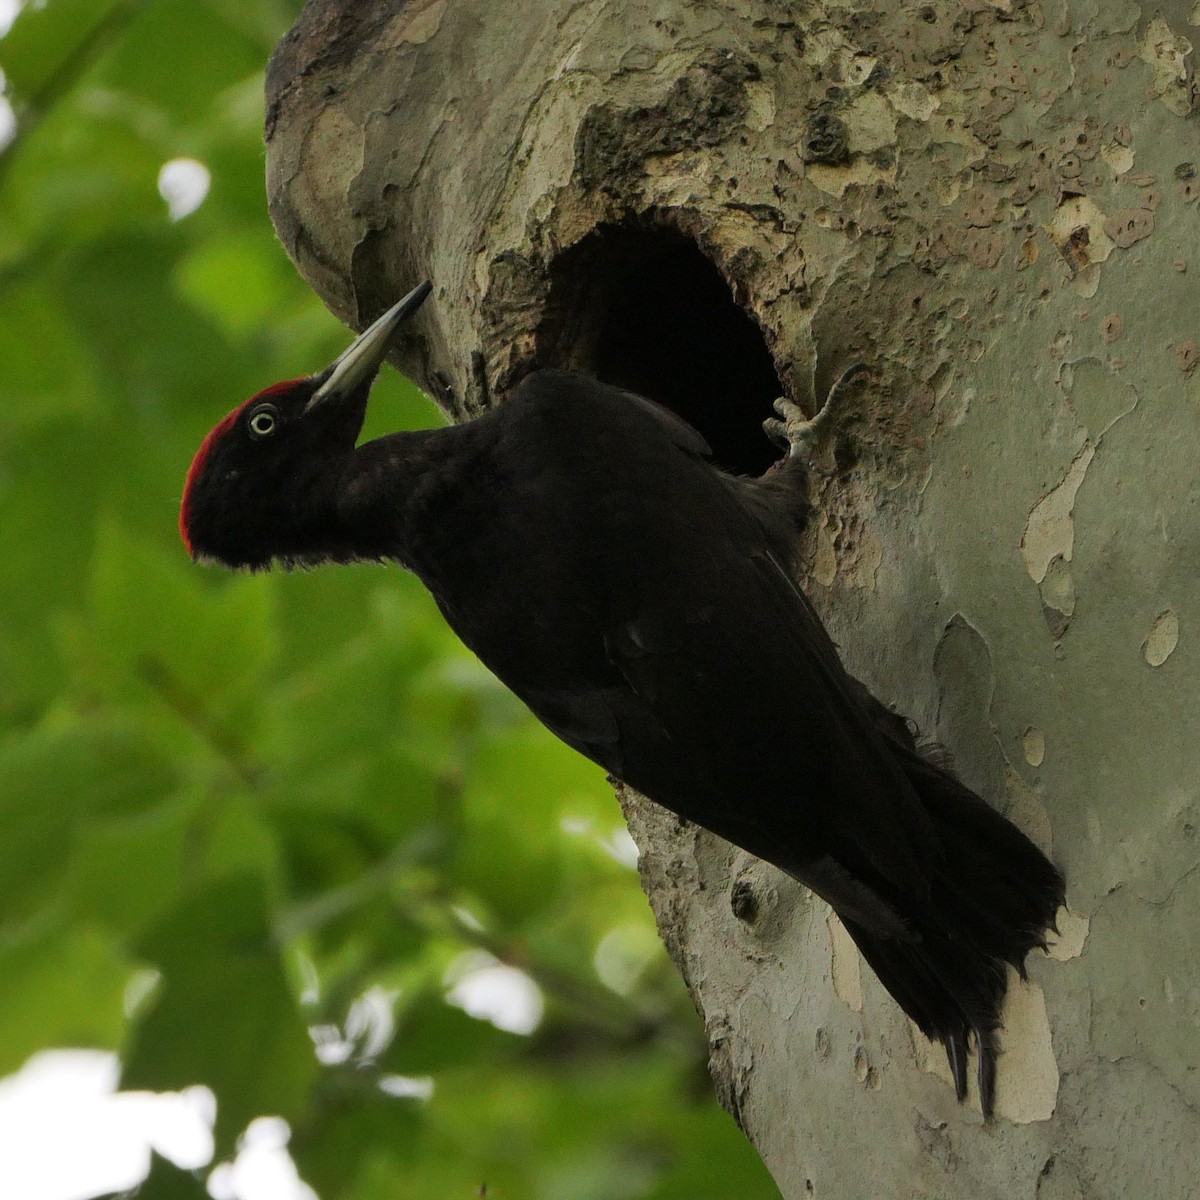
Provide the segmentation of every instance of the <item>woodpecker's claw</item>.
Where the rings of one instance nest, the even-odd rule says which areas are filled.
[[[778,417],[763,421],[763,429],[772,440],[791,455],[810,450],[815,439],[818,416],[810,419],[797,404],[786,397],[781,396],[774,400],[772,406]]]
[[[811,418],[806,417],[798,405],[786,397],[779,397],[772,404],[778,417],[764,420],[763,428],[769,437],[788,451],[789,456],[802,455],[806,458],[812,459],[820,442],[826,437],[834,415],[835,401],[854,377],[868,370],[866,363],[856,362],[843,371],[831,388],[825,402],[819,412]]]

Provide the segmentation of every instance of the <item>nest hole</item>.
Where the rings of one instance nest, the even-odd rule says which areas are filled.
[[[785,392],[766,342],[754,318],[738,304],[720,271],[689,237],[670,227],[604,226],[560,255],[554,266],[547,316],[538,338],[538,359],[545,365],[563,365],[588,371],[600,379],[656,400],[682,417],[706,438],[719,465],[735,473],[757,477],[779,457],[779,450],[763,432],[762,421],[772,415],[772,401]]]

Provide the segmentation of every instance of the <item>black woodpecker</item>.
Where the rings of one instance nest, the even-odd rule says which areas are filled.
[[[809,422],[786,400],[768,430],[787,439],[792,452],[759,479],[736,478],[715,468],[698,433],[658,404],[578,373],[544,369],[530,375],[500,405],[459,426],[393,434],[357,446],[373,380],[400,327],[431,291],[423,283],[376,321],[326,371],[266,388],[233,411],[204,439],[188,474],[179,522],[192,557],[246,569],[386,560],[417,573],[462,641],[563,741],[659,804],[777,866],[829,902],[888,991],[925,1034],[944,1043],[959,1099],[966,1094],[968,1048],[975,1045],[982,1110],[993,1111],[998,1031],[1008,963],[1023,974],[1026,954],[1043,943],[1065,894],[1062,875],[1029,839],[917,746],[907,725],[846,672],[817,614],[796,581],[798,534],[808,514],[806,458],[831,408]]]

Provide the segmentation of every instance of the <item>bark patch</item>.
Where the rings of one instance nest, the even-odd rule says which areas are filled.
[[[746,85],[762,77],[755,62],[724,54],[715,60],[696,64],[671,86],[663,100],[655,105],[630,109],[604,103],[591,109],[583,119],[576,138],[576,176],[585,188],[594,188],[637,172],[646,158],[716,145],[727,138],[732,128],[743,122],[751,103]]]

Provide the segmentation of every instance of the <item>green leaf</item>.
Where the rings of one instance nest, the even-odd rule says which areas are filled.
[[[92,819],[81,823],[64,874],[64,891],[67,904],[78,919],[99,923],[126,937],[137,937],[149,923],[160,918],[177,900],[188,874],[187,860],[197,813],[197,804],[189,798],[159,805],[147,811]]]
[[[500,1030],[489,1022],[474,1018],[446,1002],[440,992],[426,992],[406,1005],[401,1012],[396,1037],[378,1061],[381,1069],[408,1076],[436,1075],[446,1070],[470,1065],[481,1070],[499,1061],[512,1059],[526,1044],[526,1039]]]
[[[236,791],[215,798],[209,796],[202,819],[191,832],[188,866],[193,878],[203,875],[218,877],[250,874],[267,889],[267,894],[273,896],[280,890],[282,870],[279,842],[275,826],[266,818],[256,797]]]
[[[121,24],[142,6],[142,0],[55,0],[46,4],[26,4],[3,42],[3,67],[8,83],[19,96],[30,99],[43,95],[56,79],[72,74],[72,65],[89,46],[119,34]]]
[[[94,360],[80,344],[79,328],[64,311],[54,282],[43,277],[22,279],[0,296],[0,354],[9,366],[0,385],[0,395],[5,399],[4,422],[9,431],[48,421],[76,420],[99,409],[100,381]],[[54,354],[37,352],[52,346],[58,348]]]
[[[242,774],[250,772],[248,743],[263,682],[276,657],[273,582],[269,576],[244,577],[210,588],[184,555],[166,551],[127,532],[112,520],[101,523],[94,555],[87,615],[64,628],[64,650],[89,694],[153,710],[163,720],[169,719],[176,738],[181,728],[211,746]]]
[[[277,244],[258,230],[245,230],[223,238],[206,241],[180,262],[177,271],[177,284],[181,294],[202,311],[225,325],[232,336],[243,338],[253,335],[293,305],[295,295],[294,274]]]
[[[480,894],[504,920],[515,922],[532,911],[560,906],[566,858],[571,849],[563,839],[562,819],[584,812],[596,812],[607,789],[601,770],[553,738],[548,732],[530,722],[491,742],[479,752],[462,800],[463,814],[471,835],[463,840],[455,874],[459,882]]]
[[[0,817],[5,833],[0,840],[0,910],[6,924],[29,916],[54,899],[66,870],[73,837],[88,816],[137,812],[154,803],[174,783],[175,775],[169,763],[138,732],[121,723],[67,719],[66,723],[50,725],[0,747]]]
[[[237,1134],[257,1115],[276,1114],[294,1122],[306,1112],[319,1069],[308,1034],[288,985],[279,948],[272,942],[262,884],[251,876],[241,875],[211,882],[189,895],[138,943],[139,954],[163,975],[150,1011],[133,1032],[122,1083],[126,1089],[174,1090],[200,1082],[212,1088],[218,1099],[217,1138],[221,1153],[230,1149]]]
[[[136,1188],[129,1200],[210,1200],[203,1173],[183,1170],[156,1154],[152,1154],[150,1174],[142,1184]]]
[[[31,1055],[40,1049],[63,1045],[115,1049],[120,1043],[124,1028],[123,999],[133,969],[112,939],[99,929],[48,924],[37,937],[0,945],[0,977],[4,982],[0,990],[0,1076],[15,1070]]]
[[[223,18],[211,5],[194,0],[152,0],[137,6],[136,17],[101,65],[97,76],[105,85],[118,88],[158,104],[183,122],[201,119],[216,96],[237,81],[261,71],[267,46]]]
[[[290,1149],[302,1177],[325,1200],[395,1200],[399,1197],[435,1197],[452,1193],[423,1192],[409,1187],[412,1165],[423,1157],[427,1127],[423,1111],[415,1101],[389,1097],[377,1089],[329,1096],[319,1119],[295,1129]]]

